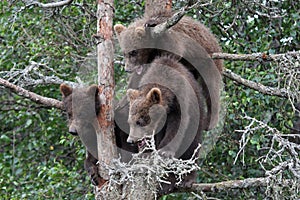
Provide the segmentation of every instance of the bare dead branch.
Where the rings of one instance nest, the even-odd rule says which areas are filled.
[[[245,79],[238,75],[234,73],[230,70],[229,69],[225,69],[222,74],[238,83],[250,88],[254,89],[254,90],[258,91],[263,94],[275,96],[287,98],[289,93],[286,89],[282,89],[271,87],[266,86],[259,83],[258,83]]]
[[[243,117],[251,122],[242,130],[235,130],[238,132],[243,133],[239,143],[240,149],[237,154],[236,158],[242,154],[243,164],[244,162],[245,147],[250,143],[252,137],[256,132],[263,133],[261,137],[270,141],[264,144],[260,149],[267,150],[267,153],[257,159],[258,160],[268,179],[266,190],[266,195],[275,199],[282,199],[282,192],[285,188],[287,193],[284,195],[290,194],[290,199],[299,199],[299,194],[296,193],[300,188],[299,182],[300,180],[300,164],[299,155],[300,145],[293,142],[287,139],[280,131],[275,128],[269,126],[264,122],[258,120],[248,116]],[[287,185],[282,184],[288,179],[289,181]]]
[[[289,52],[282,54],[278,54],[268,55],[264,53],[246,54],[239,54],[217,53],[213,53],[211,57],[214,59],[239,60],[244,61],[271,61],[277,63],[277,67],[276,72],[277,76],[281,79],[283,83],[277,87],[269,87],[262,84],[258,83],[245,79],[228,69],[224,69],[223,73],[225,76],[245,86],[253,89],[263,94],[275,96],[282,97],[289,99],[292,104],[299,101],[300,97],[299,90],[300,81],[299,83],[300,69],[298,61],[300,56],[300,51],[295,51],[293,52]]]
[[[30,64],[23,69],[18,69],[14,67],[9,71],[2,71],[0,72],[0,76],[5,79],[12,83],[21,86],[19,87],[35,86],[39,85],[60,84],[65,83],[75,88],[78,84],[74,82],[68,81],[66,81],[62,79],[57,76],[57,72],[53,69],[42,63],[38,63],[31,60]],[[53,75],[48,76],[49,72]]]
[[[192,187],[188,188],[182,188],[177,192],[194,192],[200,194],[204,192],[214,192],[214,193],[222,191],[226,191],[234,189],[244,189],[256,187],[267,187],[270,181],[271,181],[269,177],[265,177],[261,178],[249,178],[242,180],[236,180],[226,181],[214,183],[205,183],[193,184]],[[281,185],[282,187],[288,186],[293,183],[293,180],[285,179],[286,180],[282,180]]]
[[[300,55],[300,51],[296,51],[292,52],[288,52],[283,54],[277,54],[269,55],[265,53],[261,53],[245,54],[238,54],[220,53],[213,53],[211,56],[212,59],[220,59],[231,60],[250,61],[275,61],[280,58],[284,56],[289,55],[293,56],[296,55]]]
[[[27,6],[27,7],[30,6],[37,6],[43,8],[52,8],[61,7],[69,4],[73,2],[73,0],[62,0],[64,1],[60,1],[51,3],[42,3],[38,1],[30,1],[30,2]]]
[[[300,85],[300,61],[299,63],[300,58],[300,54],[296,54],[292,54],[294,55],[286,54],[280,57],[276,58],[276,61],[275,61],[277,65],[276,70],[276,74],[278,78],[278,86],[288,89],[289,91],[288,99],[291,103],[295,112],[296,109],[294,103],[300,102],[300,89],[299,91]]]
[[[144,148],[139,153],[133,154],[132,160],[128,163],[123,163],[118,159],[114,159],[111,166],[99,161],[99,165],[108,169],[110,178],[108,182],[103,187],[104,190],[98,192],[102,195],[100,199],[157,199],[157,190],[159,186],[164,183],[170,184],[167,175],[173,173],[177,175],[176,181],[176,185],[179,186],[186,175],[193,171],[200,169],[197,162],[198,158],[197,153],[201,146],[200,144],[196,150],[195,149],[193,156],[188,160],[179,159],[163,156],[159,150],[156,150],[155,143],[153,135],[151,139],[147,140]],[[120,185],[123,185],[123,194],[120,190]]]
[[[256,0],[252,1],[247,1],[244,3],[251,12],[259,16],[264,17],[270,19],[275,19],[282,18],[286,16],[286,11],[284,10],[282,10],[274,6],[273,8],[270,4],[270,2],[263,2]]]
[[[203,7],[207,6],[211,4],[211,2],[207,3],[202,3],[202,1],[197,1],[196,3],[190,6],[188,5],[182,8],[166,21],[165,22],[158,25],[153,29],[151,33],[153,37],[155,37],[166,31],[166,30],[170,28],[179,22],[182,17],[192,9],[196,8]]]
[[[41,96],[35,93],[31,92],[11,83],[4,79],[0,78],[0,84],[7,88],[11,89],[11,91],[12,91],[20,96],[24,97],[33,101],[37,103],[46,105],[46,106],[58,108],[58,109],[63,110],[64,108],[62,102],[55,99]]]
[[[205,183],[193,184],[191,188],[184,188],[180,189],[180,192],[194,192],[198,193],[205,192],[213,192],[226,191],[230,189],[244,189],[254,187],[263,187],[267,186],[268,182],[269,182],[268,178],[246,178],[248,179],[240,180],[234,180],[221,182],[215,183]],[[287,183],[289,182],[287,181],[286,181]]]

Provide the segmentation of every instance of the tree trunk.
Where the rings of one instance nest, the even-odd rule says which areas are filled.
[[[112,102],[114,95],[114,82],[113,59],[113,52],[114,54],[112,39],[113,34],[112,30],[113,10],[113,0],[97,0],[98,5],[97,14],[97,33],[96,38],[98,41],[97,50],[98,72],[99,92],[100,96],[101,108],[98,119],[100,126],[97,130],[98,154],[100,176],[106,180],[109,180],[108,170],[103,166],[112,166],[112,159],[116,157],[116,144],[114,135],[113,110]],[[117,198],[118,195],[122,195],[122,199],[135,199],[148,200],[155,199],[155,193],[148,188],[150,184],[145,181],[142,174],[139,176],[135,177],[134,183],[129,182],[119,188],[101,187],[96,188],[96,199],[108,199]],[[149,14],[167,9],[171,9],[171,0],[148,0],[146,3],[145,12]],[[158,183],[153,183],[154,186]]]
[[[113,158],[116,158],[116,144],[114,135],[113,110],[112,102],[114,95],[114,79],[113,56],[114,50],[112,40],[113,33],[112,29],[113,13],[113,0],[98,0],[97,18],[97,35],[96,37],[98,41],[97,50],[98,79],[99,86],[100,102],[101,102],[100,111],[98,118],[100,129],[97,133],[98,150],[99,170],[100,176],[106,180],[109,180],[108,172],[102,165],[110,165]]]

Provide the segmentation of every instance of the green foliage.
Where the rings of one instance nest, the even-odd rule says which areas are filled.
[[[119,1],[115,0],[115,16],[114,21],[117,25],[119,23],[127,25],[129,24],[137,18],[141,17],[143,12],[144,6],[144,1],[139,0],[135,1],[123,0],[125,1]]]
[[[89,178],[83,168],[83,161],[85,157],[85,150],[79,139],[67,134],[66,116],[59,110],[40,106],[11,93],[7,90],[1,88],[0,129],[0,196],[5,199],[93,199],[92,189]],[[65,80],[74,81],[78,70],[89,52],[92,52],[95,46],[92,35],[96,33],[96,7],[94,1],[77,0],[68,6],[49,10],[31,6],[26,8],[24,3],[16,1],[12,4],[6,1],[0,2],[0,61],[1,71],[16,69],[23,69],[33,61],[44,64],[54,69],[55,75]],[[256,161],[259,156],[264,153],[263,148],[270,141],[258,133],[250,139],[250,145],[245,148],[245,165],[241,161],[241,157],[233,164],[239,150],[240,133],[234,131],[245,127],[249,123],[241,118],[246,114],[267,122],[271,125],[286,133],[284,123],[291,124],[293,114],[288,101],[277,97],[267,96],[245,87],[236,84],[224,77],[225,84],[227,112],[225,126],[214,149],[201,162],[201,170],[199,174],[199,182],[205,183],[264,176],[264,172]],[[268,6],[276,7],[278,14],[285,17],[271,18],[258,15],[255,11],[267,13],[263,8],[253,4],[246,6],[244,2],[234,1],[230,2],[214,1],[213,5],[188,13],[210,28],[220,41],[224,52],[233,53],[254,53],[258,52],[273,53],[282,53],[299,49],[300,34],[299,3],[295,1],[271,1]],[[226,67],[245,78],[271,86],[277,86],[278,82],[275,73],[275,64],[260,62],[235,62],[225,61]],[[141,15],[143,11],[144,1],[115,1],[115,14],[114,23],[128,24]],[[260,188],[255,188],[250,190],[240,191],[228,191],[217,195],[211,194],[224,199],[262,199],[264,190]],[[42,85],[28,89],[44,96],[62,99],[57,85]],[[115,68],[118,98],[124,93],[126,86],[126,78],[120,65],[116,63]],[[196,198],[187,194],[172,194],[162,199],[191,199]],[[175,1],[173,7],[177,9],[183,6],[182,1]],[[116,51],[120,59],[120,52]]]
[[[0,100],[2,104],[0,115],[1,125],[0,129],[1,133],[0,140],[1,151],[0,158],[0,193],[1,199],[93,199],[92,188],[88,177],[83,167],[83,163],[85,156],[85,149],[78,138],[73,137],[68,134],[65,114],[56,109],[40,106],[13,94],[1,88]],[[35,7],[24,8],[25,4],[16,2],[12,5],[5,1],[0,3],[1,14],[0,21],[0,45],[1,51],[0,61],[1,71],[13,69],[22,69],[29,65],[32,61],[44,64],[56,71],[54,75],[66,80],[74,80],[76,70],[81,63],[79,58],[85,55],[90,50],[92,33],[96,30],[96,18],[87,14],[87,9],[92,14],[96,8],[91,4],[85,5],[84,9],[73,5],[64,9],[46,10]],[[58,85],[42,85],[37,87],[28,89],[44,96],[61,99]],[[51,76],[52,72],[43,75]]]

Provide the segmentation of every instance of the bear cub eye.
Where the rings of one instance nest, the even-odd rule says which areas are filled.
[[[150,117],[148,116],[143,117],[139,118],[136,122],[136,126],[137,125],[141,127],[143,127],[149,124],[150,122]]]
[[[137,56],[138,53],[137,50],[134,50],[130,52],[127,54],[131,57]]]

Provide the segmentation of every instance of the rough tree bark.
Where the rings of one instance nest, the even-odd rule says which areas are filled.
[[[114,53],[112,41],[113,31],[112,33],[113,7],[113,0],[97,0],[98,5],[97,14],[97,34],[95,38],[98,40],[97,51],[98,74],[100,101],[101,101],[100,112],[98,120],[100,127],[96,129],[97,135],[98,149],[99,171],[101,177],[108,181],[109,175],[107,169],[102,166],[110,165],[112,159],[116,158],[116,144],[114,136],[113,121],[113,109],[112,102],[114,94],[114,82],[113,59],[113,53]],[[120,191],[126,199],[143,199],[148,200],[155,199],[155,194],[151,191],[147,189],[144,177],[138,177],[136,183],[141,183],[140,186],[141,190],[137,192],[133,191],[128,183],[125,190]],[[171,9],[172,1],[170,0],[148,0],[146,2],[145,13],[149,14],[167,9]],[[109,191],[108,187],[100,187],[103,185],[99,185],[96,191],[96,199],[104,199],[113,197],[106,193],[112,193],[116,191]],[[143,190],[143,193],[139,192]]]
[[[112,101],[114,94],[114,77],[113,60],[113,56],[114,50],[112,40],[113,33],[112,29],[113,13],[113,0],[98,0],[97,2],[98,6],[97,11],[97,32],[96,39],[98,40],[97,49],[98,78],[100,99],[101,103],[99,117],[98,115],[98,120],[100,127],[96,128],[98,149],[99,170],[100,176],[106,180],[110,179],[109,178],[108,173],[104,166],[110,164],[113,158],[116,158],[116,146],[114,134],[113,111]]]

